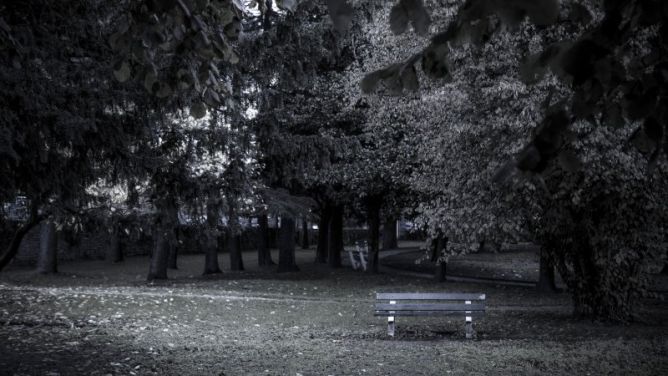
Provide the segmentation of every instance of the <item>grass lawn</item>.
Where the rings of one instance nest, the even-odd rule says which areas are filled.
[[[429,280],[384,274],[371,276],[345,268],[333,271],[313,263],[313,251],[297,251],[300,273],[276,274],[271,268],[257,269],[253,253],[244,254],[247,270],[202,278],[204,255],[180,256],[178,271],[170,271],[170,280],[153,284],[145,282],[149,259],[142,257],[130,258],[121,264],[111,265],[101,261],[77,261],[60,265],[60,275],[40,276],[25,268],[11,268],[0,275],[0,375],[67,375],[72,374],[111,375],[416,375],[475,374],[668,375],[668,303],[656,300],[644,302],[640,322],[622,326],[572,319],[568,294],[541,296],[529,288],[448,282],[438,285]],[[485,292],[488,297],[488,314],[474,325],[478,335],[475,340],[465,340],[463,319],[425,318],[397,318],[397,337],[387,338],[385,320],[373,316],[374,293],[380,291],[434,291]],[[227,255],[222,255],[223,267],[228,265]]]

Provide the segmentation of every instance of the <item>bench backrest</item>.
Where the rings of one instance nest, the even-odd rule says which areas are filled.
[[[375,315],[380,316],[423,316],[453,314],[458,314],[470,316],[476,316],[484,314],[486,294],[474,293],[376,293],[377,302],[375,306]]]
[[[475,293],[376,293],[376,300],[396,300],[394,301],[403,300],[445,300],[468,301],[483,301],[487,298],[485,294]]]

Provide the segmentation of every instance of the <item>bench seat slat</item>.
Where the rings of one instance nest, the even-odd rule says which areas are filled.
[[[430,303],[422,304],[395,304],[379,303],[375,305],[376,311],[385,311],[383,310],[392,311],[485,311],[485,305],[478,303],[469,304],[453,303],[444,303],[434,304]]]
[[[375,311],[374,316],[393,316],[397,317],[402,316],[469,316],[478,318],[480,317],[484,317],[484,311],[473,311],[469,313],[465,313],[465,311],[395,311],[394,313],[390,313],[390,311]]]
[[[376,300],[469,300],[473,301],[478,300],[485,300],[485,294],[475,293],[376,293]]]

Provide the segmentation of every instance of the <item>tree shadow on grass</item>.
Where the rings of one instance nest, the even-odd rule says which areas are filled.
[[[0,335],[3,339],[0,343],[0,373],[5,374],[127,374],[134,371],[143,374],[149,371],[164,374],[166,370],[147,350],[136,346],[123,337],[118,337],[104,329],[92,327],[78,327],[74,328],[58,323],[54,325],[48,321],[35,323],[17,321],[0,327]]]

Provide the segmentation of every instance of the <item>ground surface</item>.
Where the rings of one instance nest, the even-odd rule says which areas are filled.
[[[14,268],[0,274],[0,375],[67,375],[72,374],[159,375],[345,375],[546,374],[611,374],[668,375],[668,302],[648,300],[642,312],[643,322],[620,326],[573,320],[568,294],[542,296],[527,287],[451,282],[436,285],[430,280],[385,273],[371,276],[345,268],[334,271],[312,264],[313,251],[298,251],[301,273],[276,274],[273,270],[254,267],[254,253],[244,254],[247,272],[229,272],[213,277],[202,277],[203,255],[181,256],[178,271],[170,271],[170,281],[152,284],[145,282],[148,258],[129,258],[124,264],[110,265],[102,261],[82,261],[63,264],[59,276],[38,276],[28,269]],[[396,339],[387,338],[384,319],[371,316],[374,296],[376,291],[436,291],[485,292],[488,297],[488,314],[476,324],[478,338],[465,341],[462,320],[434,318],[398,318]],[[228,255],[221,255],[225,267]]]

